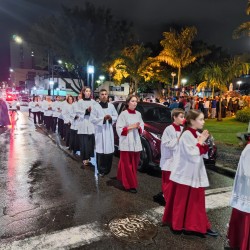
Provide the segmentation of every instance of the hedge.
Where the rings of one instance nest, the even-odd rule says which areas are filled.
[[[241,122],[249,122],[250,120],[250,108],[245,108],[241,110],[239,110],[237,111],[236,116],[236,120],[240,121]]]

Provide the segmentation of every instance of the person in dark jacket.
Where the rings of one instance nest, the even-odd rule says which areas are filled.
[[[232,116],[233,108],[233,103],[232,98],[230,98],[228,104],[227,109],[229,112],[229,116],[231,117]]]

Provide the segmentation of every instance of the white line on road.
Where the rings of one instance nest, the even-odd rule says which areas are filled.
[[[85,245],[90,244],[93,242],[99,241],[101,238],[110,236],[112,234],[106,230],[104,230],[102,225],[98,222],[94,222],[89,224],[73,227],[59,231],[54,232],[49,234],[44,234],[9,243],[3,244],[0,245],[0,250],[35,250],[44,249],[48,250],[63,249],[68,249]],[[231,194],[231,187],[227,187],[225,188],[215,189],[206,191],[206,209],[209,210],[219,208],[228,207]],[[161,218],[165,207],[160,206],[149,210],[143,213],[142,216],[146,216],[154,222],[156,223],[161,221]]]

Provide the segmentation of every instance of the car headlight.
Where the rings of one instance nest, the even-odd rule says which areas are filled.
[[[155,133],[149,132],[153,137],[159,140],[161,140],[162,135],[161,134],[157,134]]]

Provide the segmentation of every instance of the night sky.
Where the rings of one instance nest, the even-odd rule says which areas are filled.
[[[233,53],[242,53],[250,51],[250,38],[245,38],[238,40],[232,40],[232,31],[241,23],[250,19],[245,13],[247,0],[176,0],[172,1],[168,0],[90,0],[89,2],[93,3],[99,6],[107,7],[111,9],[114,16],[133,22],[136,33],[138,34],[141,42],[149,42],[147,41],[157,42],[162,36],[162,31],[167,31],[170,24],[191,25],[195,25],[198,29],[198,39],[201,39],[209,44],[214,44],[222,47]],[[9,41],[11,34],[20,33],[29,29],[29,26],[41,17],[48,15],[59,10],[61,3],[72,6],[77,5],[83,5],[86,0],[0,0],[0,34],[1,38],[0,43],[0,81],[7,80],[9,64]]]

